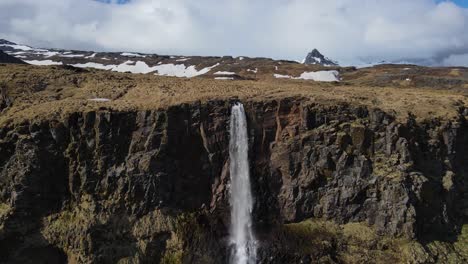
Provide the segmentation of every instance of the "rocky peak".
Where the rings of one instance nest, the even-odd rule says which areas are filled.
[[[338,63],[326,57],[322,54],[316,49],[313,49],[306,57],[304,61],[304,64],[312,64],[328,66],[336,66],[339,64]]]
[[[15,45],[17,44],[4,39],[0,39],[0,45]]]

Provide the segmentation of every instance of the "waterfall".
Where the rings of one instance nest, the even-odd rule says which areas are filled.
[[[256,261],[256,243],[252,229],[252,221],[251,216],[253,205],[253,201],[251,191],[249,171],[248,150],[247,121],[242,103],[236,103],[232,108],[230,123],[230,140],[229,144],[230,166],[230,179],[231,177],[230,190],[231,220],[230,227],[230,240],[232,248],[231,261],[232,264],[254,264]]]

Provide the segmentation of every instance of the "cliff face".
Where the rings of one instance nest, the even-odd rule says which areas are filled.
[[[45,120],[0,128],[0,247],[2,251],[0,262],[45,263],[150,263],[226,263],[228,251],[227,233],[229,222],[228,185],[229,179],[228,130],[231,101],[221,100],[172,106],[165,109],[150,111],[118,111],[77,112],[61,120]],[[331,106],[311,102],[301,98],[286,98],[280,100],[244,102],[249,123],[251,175],[255,200],[254,221],[260,247],[259,254],[262,263],[345,263],[403,261],[410,260],[416,263],[467,261],[468,175],[468,110],[462,107],[456,120],[432,119],[418,122],[412,115],[403,123],[381,110],[343,104]]]

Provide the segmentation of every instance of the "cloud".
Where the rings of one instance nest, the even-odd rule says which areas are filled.
[[[443,59],[441,65],[444,66],[461,66],[468,67],[468,52],[467,54],[463,54],[457,55],[458,54],[448,56],[447,58]]]
[[[116,4],[116,0],[104,2],[81,0],[1,0],[0,5],[0,37],[33,45],[80,49],[156,52],[162,54],[260,56],[293,59],[301,59],[311,48],[317,48],[328,56],[343,62],[411,59],[416,60],[426,59],[442,64],[450,57],[468,54],[468,10],[447,1],[439,2],[432,0],[336,0],[332,1],[312,0],[260,0],[256,1],[240,0],[133,0],[123,4]]]

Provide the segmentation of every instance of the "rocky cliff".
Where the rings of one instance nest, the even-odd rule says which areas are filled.
[[[229,190],[228,148],[230,107],[236,98],[225,100],[209,100],[178,104],[163,108],[144,110],[113,110],[104,108],[90,111],[78,111],[59,118],[29,120],[0,126],[0,263],[175,263],[226,263],[229,210],[227,195]],[[425,263],[462,263],[468,261],[468,162],[468,110],[461,105],[454,119],[433,118],[417,119],[412,114],[401,120],[381,109],[344,103],[329,105],[298,96],[261,100],[244,100],[249,125],[251,175],[255,200],[254,223],[260,245],[259,254],[261,263]]]

